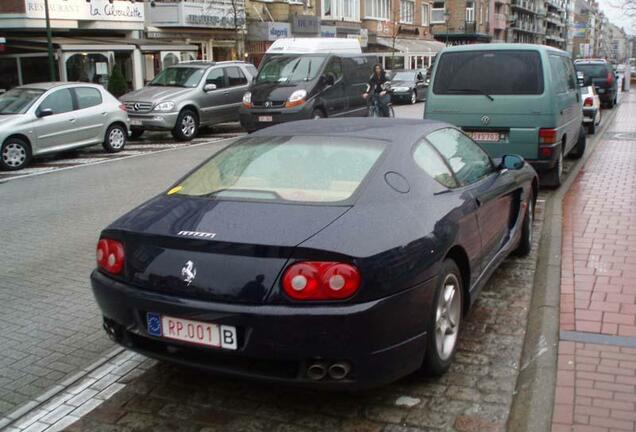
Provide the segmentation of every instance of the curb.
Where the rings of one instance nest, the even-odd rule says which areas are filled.
[[[615,108],[606,118],[603,126],[596,134],[593,140],[588,142],[586,154],[573,168],[565,182],[546,201],[544,217],[544,224],[540,240],[533,292],[528,316],[527,329],[514,396],[507,424],[507,430],[518,432],[547,432],[551,430],[557,367],[557,359],[560,325],[560,286],[561,270],[562,214],[562,200],[591,156],[619,110]]]

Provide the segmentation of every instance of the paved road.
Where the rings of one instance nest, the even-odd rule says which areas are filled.
[[[65,377],[87,365],[112,345],[101,332],[99,315],[88,286],[88,276],[94,265],[95,244],[100,229],[133,206],[156,194],[212,152],[218,143],[153,154],[15,180],[0,185],[0,218],[2,225],[0,232],[0,363],[0,414],[5,414]]]

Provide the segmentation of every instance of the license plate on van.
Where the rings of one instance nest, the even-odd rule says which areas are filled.
[[[480,141],[489,142],[498,142],[500,139],[500,133],[496,132],[468,132],[468,133],[472,138],[474,140],[480,142]]]
[[[258,121],[261,122],[271,122],[273,121],[273,117],[271,116],[258,116]]]

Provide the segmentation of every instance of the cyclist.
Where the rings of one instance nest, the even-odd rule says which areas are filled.
[[[372,99],[372,104],[376,103],[376,100],[380,116],[385,117],[390,117],[390,112],[389,108],[390,96],[388,93],[388,79],[382,65],[378,63],[379,64],[374,65],[374,72],[369,79],[366,90],[363,96],[366,100],[371,93]]]

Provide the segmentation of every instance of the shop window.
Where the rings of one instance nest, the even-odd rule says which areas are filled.
[[[241,70],[237,67],[226,67],[226,73],[228,78],[229,86],[231,87],[236,86],[247,85],[248,82],[247,79]]]
[[[54,114],[59,114],[68,112],[73,111],[73,105],[71,93],[69,89],[62,89],[53,92],[45,98],[38,108],[38,111],[41,111],[45,109],[51,109]]]
[[[365,18],[371,19],[386,20],[390,19],[390,0],[365,0]]]
[[[413,24],[414,20],[415,2],[412,0],[400,0],[400,22],[407,24]]]
[[[217,89],[226,87],[225,82],[225,78],[223,68],[218,68],[210,71],[207,76],[206,80],[206,84],[216,84]]]
[[[102,103],[102,97],[100,91],[94,88],[86,87],[78,87],[74,89],[76,96],[78,105],[78,109],[84,109],[99,105]]]
[[[45,57],[24,57],[20,58],[22,74],[22,84],[51,81],[49,70],[48,57],[44,56]],[[58,80],[57,61],[55,67],[55,80]]]
[[[360,5],[359,0],[322,0],[322,11],[323,17],[331,19],[337,19],[351,21],[359,21],[359,13]]]
[[[106,85],[108,81],[109,67],[109,63],[108,59],[105,55],[96,53],[88,54],[83,53],[81,54],[75,54],[68,58],[66,62],[67,78],[70,81],[88,82]]]
[[[422,3],[422,12],[421,25],[424,26],[429,26],[430,24],[430,13],[431,15],[430,5],[427,3]]]
[[[434,24],[445,23],[445,4],[442,0],[442,2],[437,2],[437,1],[433,3],[433,5],[431,15],[431,23]]]
[[[0,91],[5,91],[11,88],[15,87],[19,85],[17,59],[15,58],[0,58]]]

